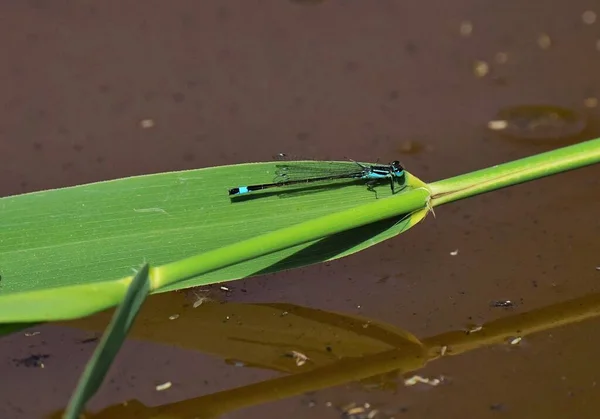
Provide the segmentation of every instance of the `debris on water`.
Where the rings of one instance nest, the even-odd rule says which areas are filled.
[[[155,124],[154,120],[150,119],[144,119],[140,121],[140,127],[144,129],[148,129],[154,127],[155,125]]]
[[[342,414],[342,419],[372,419],[376,417],[378,413],[378,410],[372,408],[371,403],[364,403],[363,405],[359,405],[356,403],[352,403],[341,408]]]
[[[42,332],[36,331],[34,332],[26,332],[23,334],[27,337],[30,337],[35,336],[40,334]]]
[[[41,368],[45,368],[44,360],[48,359],[51,356],[48,354],[34,354],[27,357],[19,359],[13,359],[13,362],[18,366],[24,366],[30,368],[34,367]]]
[[[464,37],[468,37],[472,34],[473,30],[473,24],[469,21],[462,21],[460,25],[460,35]]]
[[[488,128],[491,130],[498,131],[506,129],[508,126],[508,121],[504,120],[493,120],[488,122]]]
[[[239,360],[233,359],[225,359],[225,363],[232,366],[237,367],[245,367],[248,365],[244,362]]]
[[[440,352],[440,356],[444,356],[446,355],[448,350],[448,346],[446,345],[445,345],[441,347]]]
[[[490,130],[496,131],[513,138],[528,140],[555,140],[573,137],[580,134],[586,127],[586,120],[583,114],[579,113],[567,108],[549,105],[522,105],[500,109],[488,124]]]
[[[99,337],[97,336],[93,337],[92,337],[80,340],[78,343],[83,344],[95,343],[96,342],[99,340]]]
[[[302,400],[302,402],[305,406],[309,408],[313,408],[317,406],[317,401],[311,398],[311,399],[306,400]]]
[[[475,61],[473,68],[473,71],[476,77],[480,78],[484,77],[489,73],[490,69],[489,65],[487,62],[483,61]]]
[[[582,20],[584,24],[591,25],[595,23],[597,18],[597,16],[595,12],[590,10],[586,10],[582,15]]]
[[[596,108],[598,105],[598,99],[594,97],[589,97],[585,99],[584,100],[584,106],[587,108]]]
[[[511,345],[517,345],[522,341],[522,337],[512,337],[508,339],[508,343]]]
[[[174,314],[170,316],[169,315],[169,320],[174,320],[178,319],[180,315],[178,314]]]
[[[224,286],[220,286],[220,290],[226,292],[231,292],[231,289],[228,287]]]
[[[514,303],[510,300],[495,300],[497,301],[493,301],[489,304],[493,307],[498,308],[510,308],[514,307]]]
[[[551,39],[549,35],[545,33],[543,33],[538,36],[537,42],[539,47],[545,50],[549,49],[552,45],[552,43]]]
[[[432,386],[437,386],[443,382],[445,377],[441,376],[439,377],[441,378],[428,378],[417,375],[416,375],[412,377],[404,380],[405,387],[406,386],[412,386],[418,383],[421,383],[426,384]]]
[[[454,256],[458,255],[459,251],[460,250],[456,249],[450,252],[451,257],[452,256]]]
[[[172,384],[170,381],[167,381],[166,383],[160,384],[156,386],[156,391],[163,391],[168,389],[171,388]]]
[[[475,325],[471,327],[470,327],[466,330],[466,334],[471,334],[476,333],[482,330],[483,328],[483,326],[479,325]]]
[[[300,352],[296,351],[291,351],[285,354],[286,356],[294,359],[296,363],[297,366],[301,366],[305,364],[309,359],[306,355]]]
[[[193,308],[197,308],[203,304],[208,302],[213,301],[209,296],[209,291],[207,290],[193,290],[193,294],[195,298],[193,304]]]

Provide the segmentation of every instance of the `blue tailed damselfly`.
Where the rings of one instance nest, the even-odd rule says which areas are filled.
[[[307,183],[325,182],[344,179],[365,180],[368,190],[375,192],[374,186],[385,181],[389,182],[393,194],[396,192],[395,183],[403,189],[406,180],[404,169],[399,161],[394,161],[387,165],[366,165],[356,162],[335,162],[314,161],[310,162],[292,162],[277,165],[276,176],[273,183],[269,183],[238,187],[229,189],[229,196],[238,196],[261,190]]]

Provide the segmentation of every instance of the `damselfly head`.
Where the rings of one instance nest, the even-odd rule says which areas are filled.
[[[390,165],[394,170],[400,172],[398,171],[403,171],[404,169],[400,162],[396,160],[396,161],[391,162]]]

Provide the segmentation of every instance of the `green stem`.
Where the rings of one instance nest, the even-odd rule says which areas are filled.
[[[579,168],[600,162],[600,138],[589,141],[495,166],[477,171],[432,183],[428,185],[432,193],[431,207],[437,206],[469,197],[548,176],[558,173]]]
[[[418,188],[401,194],[343,211],[335,213],[278,230],[188,258],[157,267],[153,269],[154,289],[188,278],[208,273],[208,272],[291,247],[306,243],[351,229],[359,227],[379,221],[410,213],[426,207],[430,196],[429,191],[425,188]]]

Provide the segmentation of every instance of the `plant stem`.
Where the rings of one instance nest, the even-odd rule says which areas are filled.
[[[432,193],[431,206],[434,207],[469,197],[563,172],[594,164],[600,162],[600,138],[589,141],[495,166],[477,171],[428,184]]]

